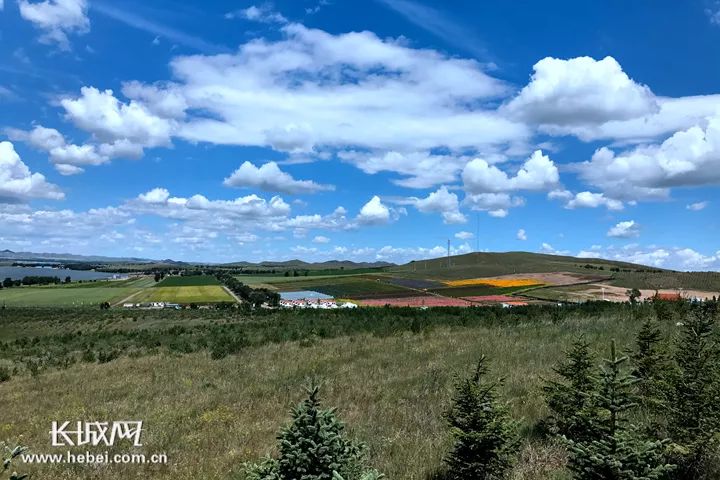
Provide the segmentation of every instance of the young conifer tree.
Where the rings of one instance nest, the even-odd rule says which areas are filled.
[[[677,342],[674,357],[675,369],[670,379],[668,410],[668,427],[671,439],[675,445],[676,460],[680,467],[676,477],[682,479],[691,479],[718,478],[718,451],[720,440],[720,347],[718,343],[714,305],[710,304],[706,306],[698,308],[685,318],[681,335]]]
[[[631,355],[634,366],[633,375],[639,379],[638,388],[640,401],[643,406],[654,412],[661,410],[666,401],[667,383],[670,374],[669,365],[669,360],[658,323],[649,317],[642,325],[637,337],[635,348]]]
[[[496,390],[499,383],[488,383],[485,379],[487,372],[486,360],[483,355],[479,360],[474,374],[470,377],[459,381],[456,386],[452,405],[446,416],[454,442],[452,450],[445,459],[448,478],[456,480],[478,480],[502,478],[507,469],[511,466],[519,448],[519,438],[517,432],[517,424],[511,420],[506,407],[498,401]]]
[[[363,467],[365,445],[344,438],[344,424],[337,417],[334,409],[322,409],[319,398],[319,386],[307,387],[307,398],[292,410],[292,421],[282,429],[278,437],[279,458],[275,459],[267,459],[258,464],[250,465],[246,470],[246,479],[251,480],[370,480],[383,478],[376,470],[368,470]]]
[[[597,424],[593,416],[594,411],[589,393],[595,390],[597,380],[594,375],[595,365],[588,343],[581,338],[575,341],[570,350],[566,352],[567,361],[557,366],[554,370],[560,377],[561,381],[547,381],[543,388],[546,401],[551,414],[548,424],[551,432],[575,440],[584,440],[593,435],[593,425]]]
[[[597,411],[587,421],[594,424],[592,438],[580,441],[568,440],[570,451],[569,467],[577,480],[664,480],[674,469],[674,465],[665,462],[663,452],[666,441],[659,441],[643,438],[638,430],[628,422],[629,413],[638,406],[633,392],[639,379],[626,372],[624,365],[628,357],[617,357],[614,340],[611,344],[610,358],[604,361],[599,378],[597,390],[590,393],[593,404]]]

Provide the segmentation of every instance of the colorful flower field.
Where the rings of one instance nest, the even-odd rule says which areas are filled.
[[[462,297],[462,299],[467,300],[473,302],[490,303],[509,302],[517,301],[518,298],[504,295],[485,295],[483,296],[472,296]]]
[[[421,296],[397,298],[366,299],[357,301],[363,306],[380,307],[387,305],[394,307],[441,307],[445,306],[460,307],[466,307],[474,305],[470,302],[457,298],[452,298],[433,296]]]
[[[487,285],[497,287],[520,287],[541,285],[542,283],[535,279],[531,278],[509,278],[505,279],[497,278],[477,278],[473,279],[468,279],[448,281],[445,282],[446,285],[455,287],[462,286],[483,285]]]

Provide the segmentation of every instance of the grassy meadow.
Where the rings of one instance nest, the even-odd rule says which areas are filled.
[[[26,286],[0,289],[0,306],[20,307],[29,306],[36,307],[65,306],[84,306],[97,305],[103,302],[115,303],[149,286],[154,283],[151,278],[141,277],[143,278],[120,281],[101,281],[42,286]]]
[[[448,405],[455,376],[468,374],[481,353],[489,356],[493,376],[506,378],[501,394],[521,424],[525,446],[510,479],[566,479],[562,449],[533,433],[546,412],[540,389],[543,379],[552,377],[552,366],[562,358],[563,350],[580,335],[590,341],[598,354],[603,355],[613,337],[622,348],[630,346],[639,327],[637,316],[653,314],[645,307],[632,314],[627,306],[591,305],[560,309],[529,307],[511,312],[493,308],[411,310],[387,309],[340,312],[283,312],[255,315],[216,311],[147,312],[105,312],[62,310],[47,316],[42,309],[0,312],[0,362],[16,362],[18,373],[0,385],[0,440],[21,441],[40,454],[50,451],[48,431],[52,419],[142,419],[145,423],[144,452],[166,452],[171,460],[167,466],[115,466],[99,468],[54,466],[24,468],[39,478],[152,479],[241,479],[242,464],[272,452],[279,427],[287,421],[289,409],[302,398],[302,386],[309,378],[321,384],[325,405],[336,406],[351,435],[369,445],[369,463],[393,479],[425,479],[436,470],[448,446],[448,434],[442,415]],[[22,362],[59,343],[68,352],[122,345],[123,340],[131,345],[109,362],[78,361],[32,373],[21,367]],[[243,349],[215,361],[204,346],[215,340],[198,336],[205,331],[234,336],[241,331],[246,338]],[[179,340],[197,346],[185,352],[173,346]],[[663,324],[666,330],[674,329],[674,319]]]
[[[153,302],[164,302],[185,304],[192,303],[203,303],[234,302],[233,298],[221,285],[198,285],[196,286],[159,286],[142,290],[140,293],[132,297],[132,302],[136,303]]]

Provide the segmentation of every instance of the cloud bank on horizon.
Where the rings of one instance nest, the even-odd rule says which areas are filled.
[[[619,40],[630,34],[598,19],[597,31],[567,47],[567,37],[535,39],[532,47],[502,45],[502,32],[460,21],[452,14],[415,0],[373,2],[363,16],[349,6],[309,2],[237,5],[230,1],[202,10],[191,2],[163,17],[171,5],[160,2],[151,10],[137,4],[131,16],[95,0],[21,0],[0,5],[0,29],[9,46],[0,56],[0,211],[2,248],[217,261],[295,258],[403,261],[445,254],[447,238],[452,240],[452,252],[525,250],[615,259],[686,270],[720,269],[716,206],[720,181],[720,92],[694,87],[690,77],[632,59],[665,54],[662,45],[633,45]],[[720,29],[703,7],[675,4],[674,8],[703,27],[687,35],[719,36]],[[702,66],[702,52],[693,52],[698,68],[717,82],[720,72]],[[596,39],[603,35],[619,39],[599,50]],[[547,56],[536,52],[563,50],[566,56]],[[345,19],[341,31],[335,26],[337,17]],[[529,34],[517,31],[519,45]]]

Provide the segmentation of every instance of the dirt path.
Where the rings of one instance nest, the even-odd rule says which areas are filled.
[[[239,304],[243,303],[241,299],[233,292],[227,287],[223,285],[223,289],[236,300],[237,303]]]
[[[127,297],[121,300],[116,302],[111,305],[112,307],[116,307],[128,302],[130,300],[142,292],[143,291],[142,289],[135,292],[133,293]]]

